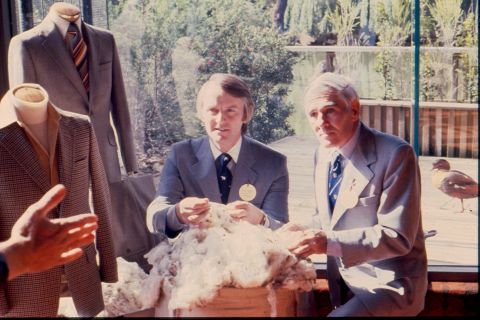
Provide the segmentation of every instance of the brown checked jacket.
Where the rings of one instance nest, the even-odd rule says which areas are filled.
[[[13,317],[29,317],[56,316],[59,302],[62,275],[64,271],[77,312],[81,316],[94,316],[104,308],[101,286],[101,282],[117,282],[118,275],[110,224],[110,197],[105,173],[92,126],[86,117],[55,109],[60,115],[57,151],[59,181],[67,188],[66,197],[56,209],[50,213],[50,217],[66,217],[92,211],[89,204],[89,188],[91,184],[94,213],[98,216],[98,226],[95,243],[84,248],[84,254],[74,262],[39,273],[26,274],[6,283],[0,287],[0,316]],[[4,100],[0,104],[0,241],[4,241],[10,237],[11,228],[22,213],[52,187],[48,176],[42,169],[35,152],[21,126],[15,121],[9,121],[9,116],[14,108]],[[98,251],[99,265],[96,259]]]

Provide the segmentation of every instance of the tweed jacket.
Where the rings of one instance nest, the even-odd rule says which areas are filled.
[[[170,237],[174,237],[179,233],[167,228],[167,215],[169,211],[174,214],[175,204],[186,197],[205,197],[214,202],[222,203],[216,175],[215,163],[207,135],[199,138],[186,140],[173,145],[163,169],[155,200],[150,205],[147,210],[147,223],[152,222],[152,231]],[[288,222],[288,201],[289,181],[287,168],[286,157],[261,143],[244,135],[233,177],[231,188],[228,199],[228,203],[240,200],[239,189],[244,184],[252,184],[256,189],[256,197],[250,202],[265,212],[269,220],[270,228],[275,229]]]
[[[65,110],[89,116],[96,135],[100,152],[109,182],[116,182],[121,180],[121,174],[114,131],[110,123],[110,115],[116,130],[126,171],[137,171],[137,166],[130,117],[124,86],[120,63],[114,38],[109,31],[91,26],[82,22],[82,32],[88,49],[89,81],[89,95],[83,86],[71,56],[66,47],[65,41],[53,21],[47,16],[39,25],[12,38],[9,46],[8,59],[8,69],[10,88],[21,83],[39,83],[49,94],[49,98],[52,103]]]
[[[328,173],[330,162],[324,149],[317,149],[315,164],[316,169],[315,186],[318,216],[322,229],[332,231],[341,248],[342,253],[340,257],[328,256],[327,263],[329,285],[333,306],[339,306],[338,278],[341,276],[350,289],[362,302],[372,314],[386,316],[410,316],[418,314],[423,308],[427,285],[427,262],[420,206],[421,193],[419,165],[414,152],[409,144],[397,137],[376,131],[361,124],[358,142],[343,172],[343,177],[333,214],[330,210],[328,203]]]
[[[67,193],[65,198],[55,210],[59,217],[67,217],[92,211],[89,204],[89,184],[91,183],[94,211],[98,218],[98,228],[96,232],[96,245],[90,244],[84,248],[84,254],[78,259],[70,263],[39,273],[23,275],[2,285],[0,289],[0,315],[8,317],[29,317],[56,316],[59,302],[62,267],[79,316],[94,316],[104,308],[101,286],[101,282],[116,282],[118,276],[110,225],[110,197],[104,171],[93,130],[87,118],[83,116],[75,115],[56,109],[60,115],[57,148],[59,181],[66,187]],[[51,188],[49,176],[42,169],[35,152],[24,131],[16,121],[9,121],[14,108],[4,98],[0,105],[0,241],[4,241],[10,237],[11,228],[25,210]],[[99,266],[96,260],[97,250],[99,255]],[[51,211],[50,217],[57,216]]]

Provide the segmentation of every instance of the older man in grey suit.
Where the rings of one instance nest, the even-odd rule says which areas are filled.
[[[327,271],[332,304],[334,309],[329,316],[415,316],[423,309],[427,285],[427,263],[420,207],[420,174],[416,156],[410,145],[398,138],[366,127],[359,119],[360,104],[359,99],[351,83],[346,77],[331,73],[325,73],[314,79],[305,92],[305,113],[320,142],[315,158],[315,186],[318,218],[321,229],[299,230],[298,226],[286,225],[285,229],[303,233],[301,240],[291,246],[292,251],[302,258],[315,253],[327,253]]]
[[[174,145],[166,161],[161,177],[156,199],[151,203],[147,211],[147,223],[150,231],[174,237],[189,225],[198,225],[209,211],[209,201],[227,204],[229,212],[233,218],[247,221],[253,224],[261,224],[275,229],[288,221],[288,212],[287,203],[289,182],[285,156],[244,135],[248,122],[252,119],[254,105],[249,89],[245,82],[238,77],[230,74],[214,74],[200,89],[197,99],[197,111],[207,131],[207,136],[187,140]]]
[[[137,165],[129,112],[125,92],[119,59],[114,38],[109,31],[91,26],[81,21],[78,8],[72,5],[57,3],[52,6],[48,15],[40,24],[33,28],[12,38],[9,46],[8,63],[10,88],[22,83],[38,83],[49,93],[52,103],[65,110],[89,116],[93,126],[98,143],[100,152],[107,176],[109,182],[116,182],[121,180],[121,174],[114,131],[110,123],[111,116],[117,132],[124,164],[127,172],[137,171]],[[71,27],[75,28],[81,35],[86,46],[86,57],[84,61],[87,72],[82,81],[71,53],[68,48],[66,37],[71,32]]]

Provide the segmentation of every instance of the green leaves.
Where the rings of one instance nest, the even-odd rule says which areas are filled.
[[[198,130],[198,126],[185,128],[196,114],[195,109],[196,93],[201,84],[213,73],[219,72],[236,74],[246,80],[250,87],[256,103],[256,109],[248,134],[259,140],[267,143],[291,134],[292,130],[286,120],[290,115],[292,107],[284,101],[287,94],[285,86],[293,80],[292,67],[296,60],[296,54],[286,51],[287,38],[277,33],[271,26],[270,8],[267,4],[260,1],[226,0],[204,0],[200,1],[180,0],[152,0],[143,2],[139,9],[143,14],[145,29],[140,45],[133,49],[131,57],[136,63],[137,77],[145,96],[143,100],[145,112],[146,149],[153,150],[155,146],[180,140],[188,135],[199,135],[204,132]],[[194,69],[187,70],[172,59],[173,52],[180,47],[189,51],[191,56],[196,60]],[[187,90],[178,90],[182,85],[177,83],[179,70],[189,73],[192,81]]]

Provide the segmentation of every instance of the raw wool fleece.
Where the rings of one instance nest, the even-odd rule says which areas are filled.
[[[142,303],[140,299],[140,294],[143,281],[147,278],[147,274],[134,262],[128,262],[119,256],[117,259],[118,273],[119,282],[113,283],[102,283],[102,288],[105,308],[100,316],[105,316],[110,317],[115,316],[119,316],[141,310],[142,308]]]
[[[267,228],[242,221],[238,222],[231,220],[225,211],[225,205],[212,203],[210,212],[201,227],[193,227],[182,233],[171,243],[164,241],[145,255],[153,267],[144,283],[141,295],[144,309],[156,306],[162,291],[171,297],[168,304],[169,310],[186,309],[204,306],[214,299],[221,287],[251,288],[268,286],[285,287],[291,290],[300,289],[307,291],[312,290],[316,275],[313,265],[303,260],[299,261],[287,248],[289,240],[282,236],[282,232],[275,232]]]
[[[118,282],[114,283],[102,283],[102,291],[105,308],[95,317],[113,317],[120,316],[137,311],[142,310],[142,303],[140,299],[140,294],[143,283],[148,275],[134,262],[128,262],[121,257],[117,257],[118,277]],[[75,307],[71,298],[61,298],[58,313],[58,317],[78,317]]]

